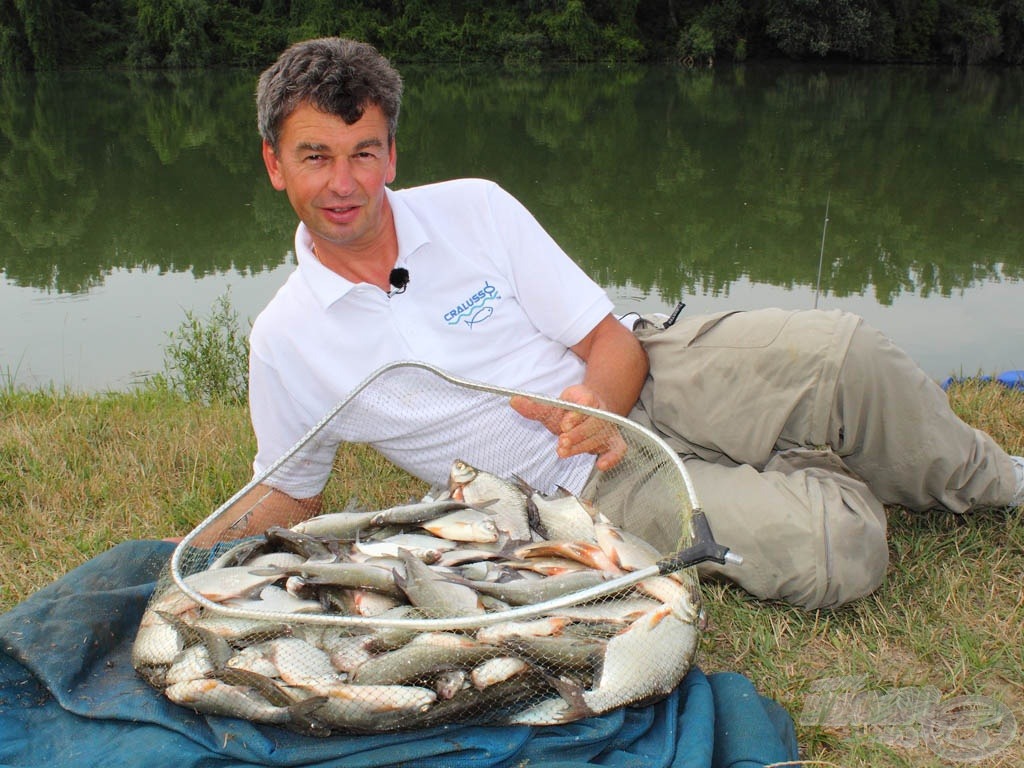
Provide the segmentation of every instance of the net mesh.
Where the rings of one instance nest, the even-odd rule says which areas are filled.
[[[411,730],[445,723],[554,725],[667,696],[688,671],[697,649],[703,611],[695,571],[666,568],[666,559],[690,543],[695,496],[684,467],[676,455],[650,431],[616,416],[531,395],[535,400],[589,416],[605,434],[621,439],[625,457],[609,472],[593,471],[593,456],[557,459],[552,435],[508,406],[514,392],[456,379],[428,366],[404,362],[379,370],[265,473],[241,490],[181,541],[145,612],[132,650],[135,669],[173,701],[203,713],[233,716],[314,734]],[[336,462],[319,507],[284,504],[281,490],[301,477],[323,444],[370,443],[388,462],[357,451]],[[377,486],[399,485],[407,500],[385,505],[348,498],[355,474],[373,471]],[[406,472],[426,479],[418,486]]]

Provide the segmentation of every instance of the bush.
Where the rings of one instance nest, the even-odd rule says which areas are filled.
[[[715,50],[714,40],[711,32],[699,23],[693,23],[685,30],[681,32],[676,48],[677,60],[690,66],[699,63],[712,62]]]
[[[169,333],[170,344],[165,348],[165,373],[153,376],[150,382],[153,387],[180,392],[189,400],[207,404],[214,402],[241,404],[247,401],[249,337],[240,332],[237,313],[231,306],[229,297],[226,293],[216,301],[208,318],[204,320],[187,311],[186,319],[178,329]]]

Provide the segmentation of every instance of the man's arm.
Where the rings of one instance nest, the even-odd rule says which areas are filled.
[[[636,403],[649,369],[648,359],[646,353],[634,335],[629,331],[610,313],[582,340],[571,349],[587,363],[583,385],[597,394],[603,403],[602,408],[620,415],[627,415]],[[579,402],[563,396],[568,401]]]
[[[195,543],[200,546],[212,546],[222,541],[263,534],[270,526],[290,527],[319,513],[322,507],[322,497],[319,495],[305,499],[297,499],[267,485],[259,484],[236,501],[227,516],[202,533]]]
[[[560,395],[560,399],[622,415],[628,414],[638,398],[648,371],[648,359],[640,343],[615,317],[609,314],[571,350],[587,363],[583,382],[566,388]],[[624,456],[626,447],[617,429],[607,422],[588,418],[582,414],[542,405],[522,397],[514,397],[509,404],[523,416],[540,421],[559,438],[557,452],[563,458],[582,453],[598,454],[597,467],[603,470],[610,469]]]

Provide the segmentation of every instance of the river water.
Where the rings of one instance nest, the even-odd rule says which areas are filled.
[[[860,313],[914,356],[933,377],[1024,369],[1024,76],[1020,68],[1002,70],[747,64],[710,70],[594,65],[521,71],[443,66],[402,68],[407,90],[398,137],[398,188],[462,175],[493,178],[521,199],[583,268],[608,289],[619,312],[669,310],[682,300],[688,313],[770,306],[840,308]],[[235,70],[193,73],[66,73],[4,76],[0,81],[0,384],[65,387],[82,391],[121,390],[163,368],[168,337],[190,312],[203,317],[225,292],[244,323],[254,317],[292,269],[293,215],[284,197],[271,189],[261,165],[252,96],[256,71]]]

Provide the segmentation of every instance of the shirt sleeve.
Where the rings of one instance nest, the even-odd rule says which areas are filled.
[[[605,317],[614,310],[614,305],[603,288],[588,276],[565,252],[540,224],[529,210],[513,196],[497,185],[493,185],[489,197],[498,242],[504,243],[505,268],[512,275],[519,302],[541,332],[569,348],[577,344]]]
[[[330,476],[338,443],[314,437],[305,441],[306,436],[316,425],[315,421],[287,390],[275,368],[260,358],[258,354],[250,352],[249,403],[250,416],[257,442],[257,449],[253,464],[254,479],[262,478],[269,470],[274,469],[271,475],[261,481],[297,499],[309,498],[322,492]],[[274,466],[277,461],[288,454],[288,459],[279,466]],[[258,344],[254,328],[254,343]]]

